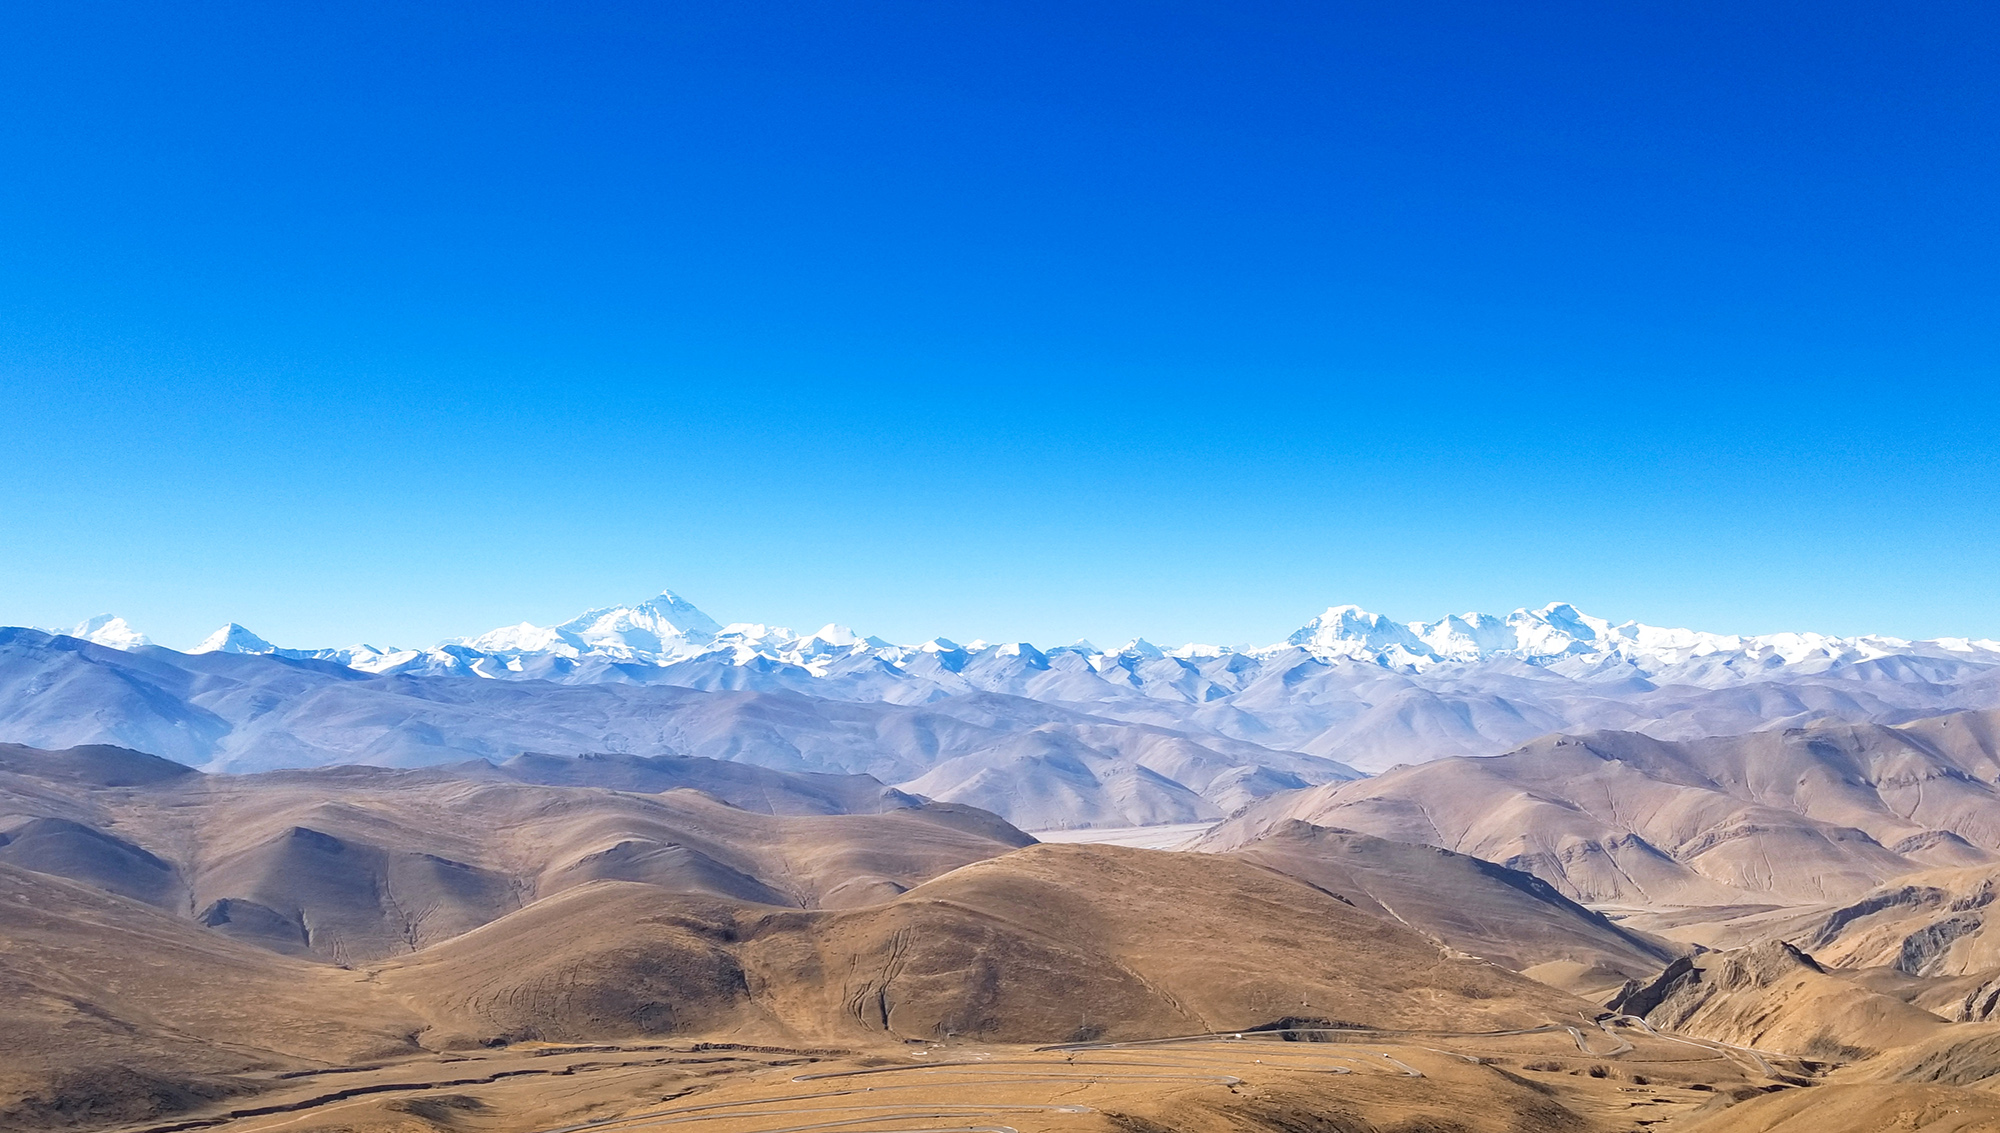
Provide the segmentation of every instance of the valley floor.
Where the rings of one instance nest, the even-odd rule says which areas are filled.
[[[1106,844],[1146,849],[1171,850],[1191,848],[1195,842],[1220,823],[1212,821],[1123,827],[1109,827],[1034,831],[1030,832],[1038,841],[1056,843]]]
[[[454,1130],[518,1133],[665,1130],[717,1133],[891,1130],[901,1133],[1155,1133],[1160,1130],[1477,1131],[1701,1129],[1709,1116],[1748,1116],[1764,1099],[1799,1088],[1812,1068],[1752,1052],[1654,1034],[1627,1022],[1596,1026],[1580,1021],[1510,1032],[1460,1033],[1300,1030],[1050,1047],[912,1044],[869,1050],[803,1050],[718,1043],[523,1045],[472,1054],[409,1059],[294,1076],[247,1104],[126,1127],[120,1133],[177,1133],[198,1128],[240,1133],[423,1133]],[[1978,1100],[1979,1120],[2000,1122],[2000,1099]]]

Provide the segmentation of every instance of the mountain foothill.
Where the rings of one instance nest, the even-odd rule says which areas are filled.
[[[1745,1130],[2000,1130],[2000,889],[2000,644],[1792,634],[1740,637],[1603,621],[1564,605],[1408,624],[1338,606],[1268,648],[892,643],[832,625],[811,634],[715,619],[666,594],[545,628],[524,623],[428,649],[281,649],[233,622],[187,653],[162,647],[108,615],[64,632],[0,629],[0,1130],[544,1133],[563,1129],[1076,1133]]]

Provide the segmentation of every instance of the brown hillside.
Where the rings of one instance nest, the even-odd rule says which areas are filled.
[[[1253,862],[1213,855],[1177,855],[1104,846],[1047,845],[967,866],[882,905],[846,911],[784,913],[736,902],[689,898],[631,885],[599,884],[574,890],[382,969],[380,980],[464,1042],[503,1036],[584,1039],[653,1034],[699,1025],[803,1041],[853,1041],[859,1037],[1045,1042],[1243,1029],[1295,1015],[1395,1028],[1492,1029],[1576,1018],[1586,1004],[1490,964],[1461,957],[1412,931]]]
[[[1922,869],[1990,864],[2000,850],[2000,761],[1995,744],[1996,712],[1972,712],[1896,726],[1834,724],[1673,743],[1623,731],[1541,739],[1503,756],[1438,760],[1367,779],[1275,796],[1251,807],[1240,821],[1265,825],[1292,819],[1442,847],[1535,873],[1576,900],[1631,905],[1800,904],[1850,900],[1894,877]]]
[[[1364,834],[1328,829],[1293,820],[1251,836],[1241,823],[1226,823],[1206,836],[1196,849],[1230,853],[1301,879],[1353,903],[1355,907],[1406,925],[1450,947],[1569,988],[1609,992],[1628,978],[1648,978],[1686,949],[1625,929],[1566,898],[1541,879],[1472,857],[1428,846],[1394,842]]]

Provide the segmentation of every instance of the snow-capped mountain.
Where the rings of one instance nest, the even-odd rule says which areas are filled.
[[[1168,658],[1184,661],[1239,656],[1261,662],[1297,651],[1319,662],[1356,662],[1405,674],[1506,658],[1575,675],[1608,668],[1649,677],[1695,664],[1716,678],[1766,676],[1779,669],[1803,673],[1898,656],[2000,665],[2000,641],[1953,638],[1915,642],[1884,636],[1837,637],[1812,633],[1742,636],[1607,621],[1560,602],[1503,615],[1468,613],[1406,624],[1352,605],[1331,606],[1279,644],[1242,649],[1193,643],[1167,650],[1140,638],[1107,652],[1084,641],[1043,650],[1027,642],[959,644],[941,637],[915,645],[896,645],[833,623],[807,634],[759,623],[720,624],[681,596],[665,591],[641,603],[591,609],[566,622],[546,627],[524,622],[425,649],[380,648],[369,645],[319,649],[280,648],[237,623],[228,623],[188,652],[262,654],[331,661],[367,672],[579,679],[617,665],[619,681],[633,679],[632,666],[667,668],[691,662],[796,667],[803,675],[830,679],[852,670],[862,658],[902,671],[923,658],[950,672],[960,672],[968,658],[988,654],[1044,666],[1051,655],[1075,654],[1097,672]],[[102,615],[77,626],[69,635],[124,650],[152,644],[120,618]]]
[[[279,647],[239,624],[232,622],[224,625],[187,652],[191,655],[218,653],[271,656],[296,660],[322,660],[371,672],[378,672],[393,668],[398,663],[415,661],[425,655],[420,650],[382,650],[365,645],[342,648],[302,649]]]
[[[90,618],[67,630],[52,630],[48,631],[103,645],[124,650],[134,649],[153,644],[149,638],[133,629],[123,618],[108,614],[102,614]]]
[[[482,653],[508,659],[535,654],[550,654],[574,659],[588,655],[657,663],[662,658],[683,654],[714,642],[724,628],[684,599],[668,590],[639,605],[592,609],[556,627],[538,627],[526,622],[501,628],[458,642]]]
[[[202,691],[182,714],[119,725],[101,702],[130,695],[126,685],[102,683],[102,665],[77,671],[95,692],[54,699],[48,692],[62,637],[20,662],[17,699],[0,679],[0,742],[117,742],[216,766],[247,769],[358,760],[409,764],[514,751],[691,751],[794,768],[868,770],[942,799],[982,800],[1025,822],[1059,825],[1206,814],[1299,783],[1453,755],[1497,754],[1544,734],[1621,728],[1669,740],[1735,734],[1829,719],[1892,724],[1956,709],[2000,706],[2000,642],[1785,634],[1746,637],[1608,621],[1561,603],[1499,615],[1470,613],[1404,623],[1351,606],[1332,606],[1281,643],[1246,649],[1192,644],[1166,650],[1141,638],[1107,651],[1086,642],[1043,648],[1027,642],[894,644],[833,624],[808,633],[757,623],[721,624],[670,591],[638,604],[593,609],[557,626],[515,625],[428,648],[286,649],[231,623],[196,649],[234,657],[288,690],[314,672],[336,681],[311,708],[288,716],[281,702]],[[774,695],[747,732],[699,732],[684,700],[661,701],[671,688],[721,696]],[[120,621],[92,619],[93,640],[178,665]],[[328,706],[373,689],[395,706],[341,715]],[[507,707],[445,719],[441,705],[470,698]],[[939,730],[973,729],[979,740],[945,742]],[[996,802],[1017,786],[1024,800],[1015,811]],[[1144,781],[1151,800],[1141,807],[1126,788]],[[238,704],[260,705],[255,719],[233,720]],[[187,687],[221,689],[206,675]]]
[[[240,654],[273,654],[279,652],[278,648],[239,624],[231,622],[218,629],[188,652],[193,655],[218,652]]]
[[[1433,622],[1397,623],[1354,606],[1331,607],[1287,639],[1325,658],[1344,657],[1418,671],[1445,663],[1469,663],[1496,657],[1511,657],[1543,665],[1571,659],[1624,661],[1650,673],[1699,658],[1725,657],[1758,663],[1803,666],[1862,661],[1902,654],[1984,656],[2000,662],[2000,641],[1953,639],[1920,643],[1880,636],[1842,638],[1810,633],[1786,633],[1749,637],[1649,626],[1633,621],[1617,624],[1585,614],[1568,603],[1553,603],[1536,610],[1520,609],[1503,617],[1479,613],[1452,615]]]
[[[1139,638],[1107,653],[1084,642],[1042,650],[1027,642],[959,644],[941,637],[914,646],[896,645],[832,624],[808,634],[758,623],[720,625],[678,595],[667,592],[639,605],[594,609],[558,626],[540,627],[523,622],[425,651],[315,651],[309,654],[373,671],[410,666],[425,670],[470,670],[482,675],[545,675],[543,661],[600,661],[666,667],[697,660],[743,665],[766,663],[795,666],[814,677],[832,677],[861,657],[899,668],[925,654],[955,672],[973,655],[1041,658],[1068,652],[1085,658],[1098,673],[1137,660],[1216,658],[1233,654],[1262,660],[1298,650],[1321,662],[1353,661],[1408,674],[1502,658],[1576,671],[1613,665],[1650,676],[1700,661],[1718,673],[1767,672],[1774,668],[1808,671],[1900,655],[2000,663],[2000,642],[1957,639],[1919,642],[1876,636],[1845,638],[1809,633],[1787,633],[1748,637],[1607,621],[1562,602],[1500,615],[1469,613],[1405,624],[1351,605],[1330,607],[1279,644],[1241,649],[1193,643],[1167,650]]]

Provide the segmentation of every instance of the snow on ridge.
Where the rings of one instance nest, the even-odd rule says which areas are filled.
[[[217,653],[254,654],[271,654],[277,652],[277,647],[238,623],[229,622],[187,652],[191,654]]]
[[[1503,617],[1480,613],[1449,615],[1436,621],[1399,624],[1352,606],[1331,607],[1288,640],[1322,658],[1372,659],[1391,668],[1422,670],[1441,664],[1474,662],[1509,656],[1544,666],[1572,658],[1625,661],[1650,671],[1709,660],[1821,667],[1911,653],[1952,654],[1970,658],[1985,654],[2000,663],[2000,644],[1956,638],[1921,643],[1877,635],[1843,638],[1814,633],[1789,632],[1747,637],[1648,625],[1635,621],[1615,623],[1583,613],[1569,603],[1555,602],[1537,609],[1520,608]]]
[[[125,650],[151,645],[151,640],[131,627],[123,618],[109,614],[101,614],[88,619],[69,630],[53,630],[49,632],[62,634],[97,644]]]
[[[1651,673],[1672,667],[1707,664],[1748,669],[1769,664],[1816,669],[1911,653],[2000,663],[2000,643],[1955,638],[1919,644],[1886,637],[1841,638],[1812,633],[1784,633],[1747,637],[1608,620],[1592,616],[1563,601],[1501,615],[1472,612],[1405,624],[1353,605],[1331,606],[1280,644],[1242,649],[1192,643],[1167,650],[1140,637],[1105,652],[1084,641],[1044,650],[1024,641],[958,643],[942,636],[914,645],[894,645],[832,623],[808,635],[758,623],[718,624],[672,592],[641,606],[595,610],[546,633],[588,632],[580,642],[543,647],[543,651],[577,658],[597,656],[665,666],[696,660],[761,661],[795,665],[816,676],[826,676],[843,657],[870,657],[901,669],[927,655],[954,673],[971,658],[1015,658],[1043,668],[1055,657],[1078,654],[1097,673],[1163,661],[1196,663],[1238,653],[1259,659],[1296,649],[1324,662],[1351,661],[1409,672],[1510,657],[1539,666],[1610,661]],[[668,632],[652,629],[647,607],[667,607]],[[661,647],[629,631],[605,632],[610,625],[654,632]],[[537,628],[523,625],[504,631],[517,634]],[[492,634],[466,642],[480,647]]]
[[[1168,650],[1139,637],[1107,652],[1084,641],[1043,650],[1025,641],[958,643],[942,636],[914,645],[896,645],[831,622],[808,634],[758,622],[719,623],[682,597],[667,590],[636,605],[595,608],[554,627],[520,623],[426,649],[383,649],[368,645],[326,649],[282,649],[235,622],[224,626],[189,652],[259,654],[334,662],[362,671],[484,677],[564,676],[583,663],[667,668],[689,662],[792,666],[817,679],[834,674],[850,661],[904,670],[919,662],[945,680],[976,659],[1046,668],[1072,655],[1099,674],[1157,664],[1196,665],[1237,653],[1257,662],[1296,650],[1324,663],[1358,663],[1411,673],[1505,657],[1566,673],[1605,672],[1603,664],[1650,676],[1670,669],[1748,676],[1774,666],[1803,673],[1901,655],[2000,664],[2000,642],[1953,637],[1918,643],[1879,635],[1844,638],[1798,631],[1746,637],[1601,619],[1562,601],[1501,615],[1472,612],[1406,624],[1352,605],[1331,606],[1279,644],[1241,649],[1192,643]],[[103,614],[78,626],[70,635],[124,650],[149,645],[149,640],[118,617]]]

